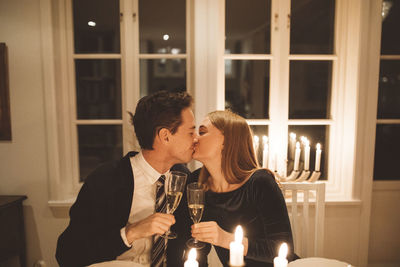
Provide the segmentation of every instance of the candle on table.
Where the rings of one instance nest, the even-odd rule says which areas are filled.
[[[193,248],[189,251],[188,258],[185,262],[184,265],[184,267],[198,267],[199,265],[198,261],[196,259],[197,256],[196,249]]]
[[[288,247],[286,243],[283,243],[280,247],[278,257],[275,257],[274,260],[274,267],[287,267],[288,263],[288,261],[286,258],[288,250]]]
[[[308,141],[307,139],[305,143],[304,158],[304,170],[309,170],[310,153],[309,139]]]
[[[321,146],[319,142],[316,146],[316,152],[315,167],[315,171],[319,172],[320,170],[321,154]]]
[[[256,134],[253,138],[254,154],[255,152],[256,159],[258,159],[258,154],[259,142],[259,138]]]
[[[289,147],[290,159],[294,160],[295,152],[296,138],[296,134],[294,133],[290,133]]]
[[[264,135],[263,138],[263,151],[262,166],[263,168],[267,168],[268,166],[268,156],[269,158],[268,152],[269,154],[268,148],[269,150],[268,143],[268,137]]]
[[[235,241],[231,242],[230,245],[230,265],[233,266],[244,266],[243,253],[244,255],[244,247],[242,243],[243,237],[243,231],[241,226],[240,225],[236,227],[235,234]]]
[[[298,142],[296,142],[296,149],[295,154],[294,165],[294,169],[295,171],[299,170],[299,163],[301,150],[300,149],[300,143]]]

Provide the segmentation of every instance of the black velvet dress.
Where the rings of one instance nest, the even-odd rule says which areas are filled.
[[[289,249],[288,260],[293,259],[293,242],[290,223],[284,198],[280,189],[273,176],[267,170],[261,169],[255,172],[241,187],[233,191],[221,193],[217,193],[210,190],[206,192],[206,203],[202,221],[216,221],[221,228],[229,232],[234,232],[237,225],[242,225],[244,234],[248,239],[248,251],[245,260],[246,267],[261,266],[273,266],[273,260],[278,254],[279,248],[282,242],[287,242]],[[229,266],[229,250],[221,247],[215,246],[215,248],[220,260],[224,266]]]

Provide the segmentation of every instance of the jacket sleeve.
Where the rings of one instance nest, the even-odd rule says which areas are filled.
[[[261,175],[258,177],[253,185],[254,195],[254,203],[257,207],[257,210],[260,215],[264,229],[264,235],[256,238],[249,238],[248,243],[248,252],[246,257],[254,260],[273,263],[273,258],[278,255],[279,246],[284,242],[288,243],[289,251],[288,258],[290,261],[293,257],[293,242],[289,217],[288,216],[286,205],[282,192],[272,175],[265,171],[259,171]]]
[[[108,261],[114,259],[128,249],[121,238],[119,226],[108,223],[105,218],[100,215],[104,203],[98,201],[103,197],[97,191],[92,189],[89,183],[85,183],[82,187],[79,193],[76,201],[70,209],[70,223],[64,232],[60,236],[57,243],[56,258],[61,267],[72,267],[86,266],[98,262]]]

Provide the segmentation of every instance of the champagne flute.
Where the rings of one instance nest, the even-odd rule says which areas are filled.
[[[183,194],[185,183],[186,185],[187,174],[182,172],[176,171],[172,171],[166,175],[166,178],[164,186],[166,196],[167,214],[173,214],[173,213],[179,205]],[[167,239],[174,239],[177,237],[177,233],[171,232],[169,228],[168,231],[160,236]]]
[[[204,185],[203,185],[196,182],[195,183],[191,183],[187,185],[187,193],[188,205],[190,216],[192,220],[195,224],[200,222],[204,209],[204,204],[205,194]],[[200,242],[196,239],[194,238],[190,238],[186,243],[187,247],[199,249],[204,247],[206,245],[202,242]]]

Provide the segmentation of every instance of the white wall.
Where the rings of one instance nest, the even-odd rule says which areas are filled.
[[[9,62],[9,74],[12,138],[11,142],[0,142],[0,195],[27,195],[28,199],[24,203],[24,210],[26,230],[28,266],[32,266],[35,261],[43,259],[47,262],[47,266],[57,266],[54,256],[57,237],[69,221],[65,218],[56,218],[52,213],[47,204],[48,198],[48,184],[44,106],[41,53],[40,12],[39,0],[0,0],[0,42],[5,42],[8,48]]]
[[[369,262],[371,266],[400,266],[400,210],[399,206],[400,200],[400,181],[376,181],[374,183],[372,197],[370,230],[369,255]]]

